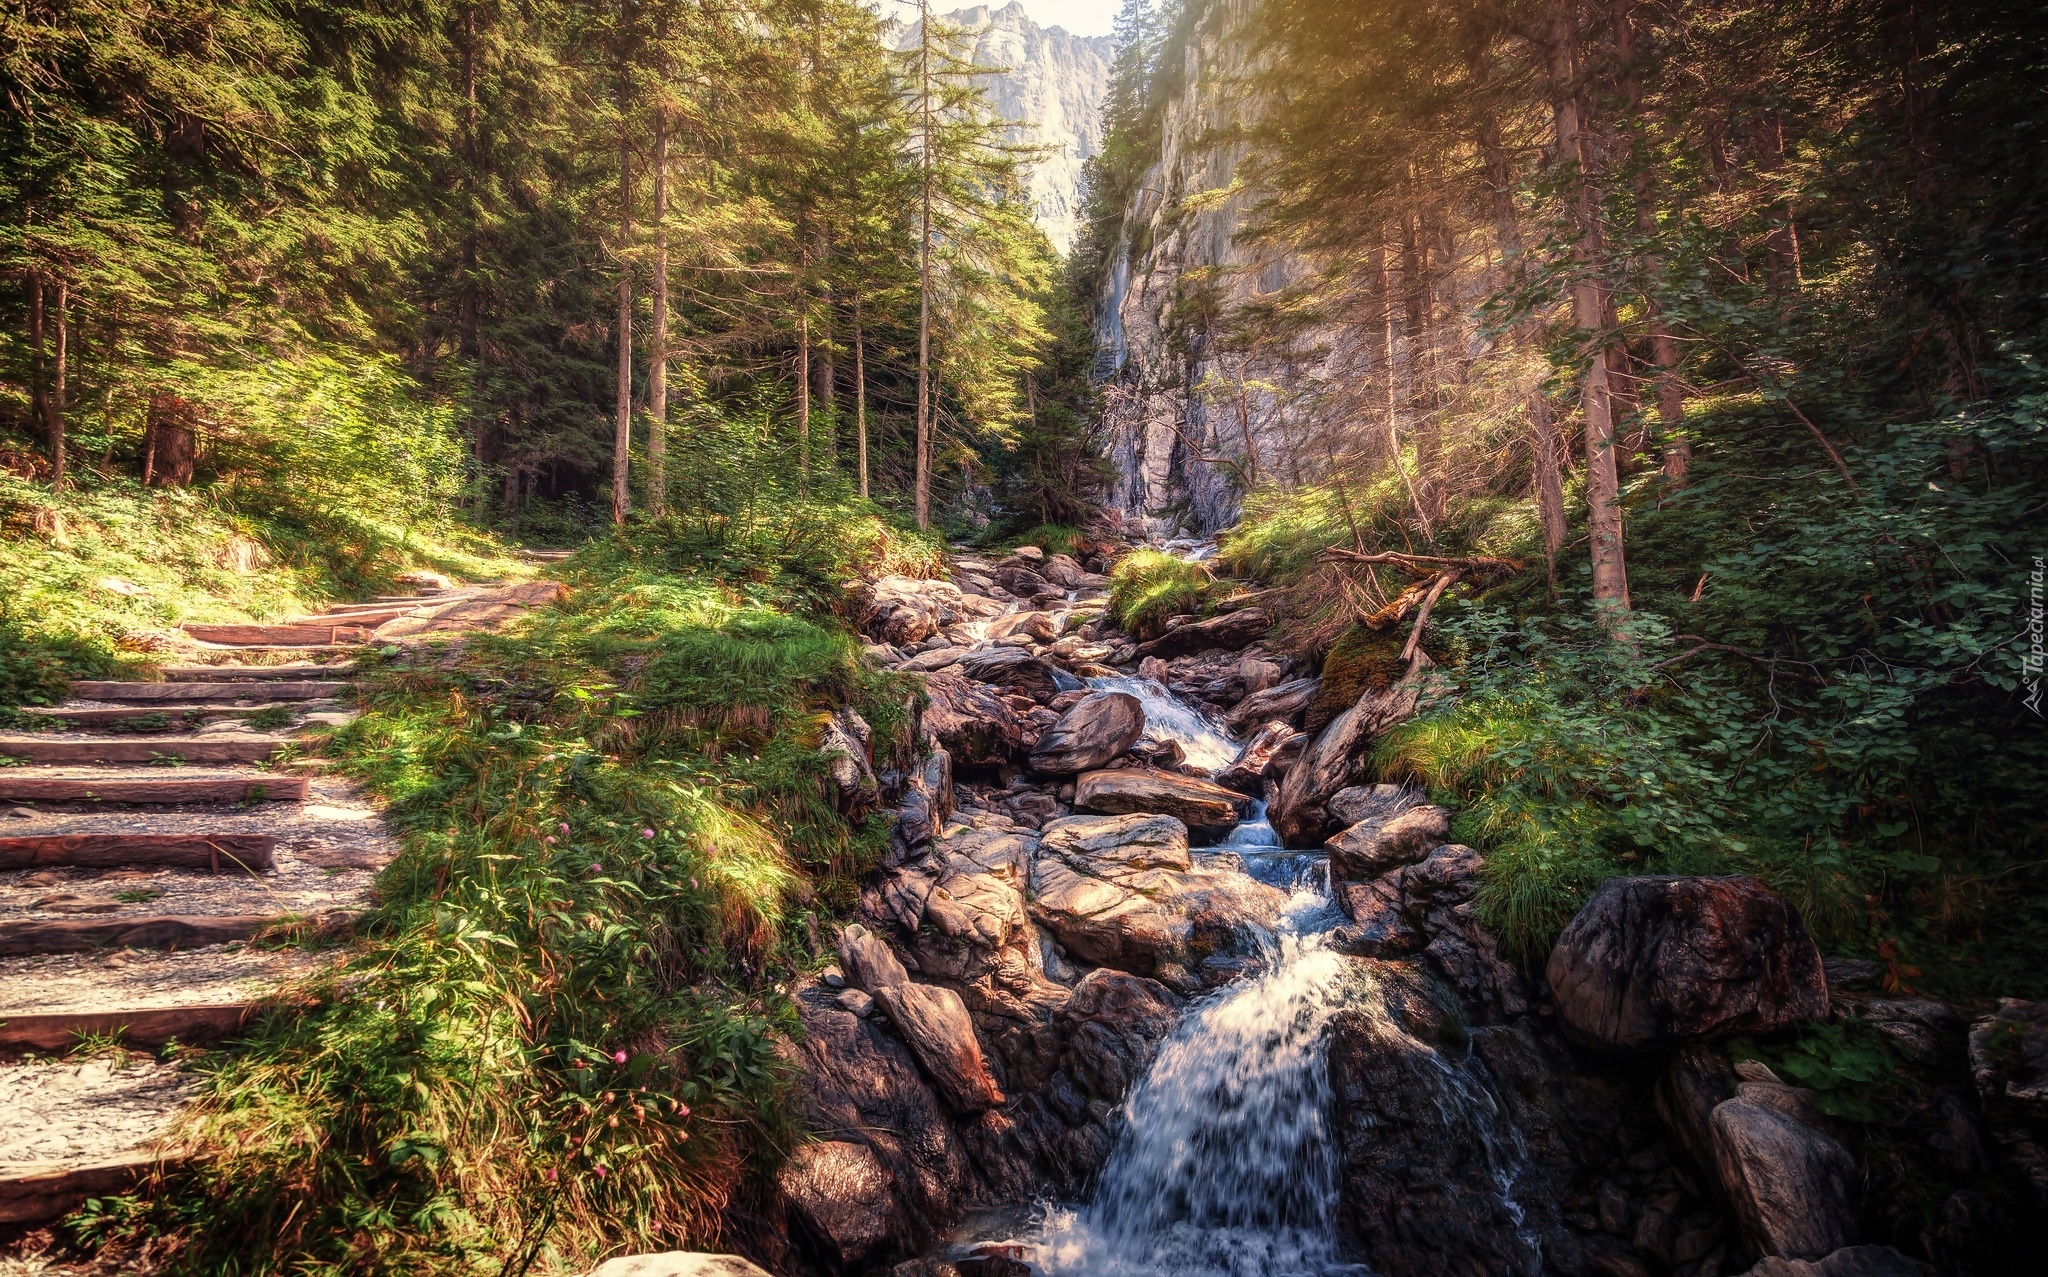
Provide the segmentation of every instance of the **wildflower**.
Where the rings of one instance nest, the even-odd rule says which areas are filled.
[[[552,845],[556,844],[557,840],[555,836],[549,835],[544,838],[545,844]]]
[[[618,1115],[614,1114],[608,1117],[607,1125],[611,1128],[616,1128],[620,1125]]]
[[[590,872],[595,873],[602,872],[604,866],[599,862],[593,862],[590,866]]]
[[[544,1177],[547,1183],[555,1183],[558,1177],[555,1169],[551,1167],[545,1170]]]
[[[608,1169],[603,1163],[597,1163],[594,1168],[595,1174],[601,1178],[608,1174]]]
[[[678,1104],[675,1106],[678,1117],[687,1118],[691,1112],[690,1107],[686,1104]]]
[[[566,837],[570,832],[570,826],[565,822],[561,822],[558,826],[559,832]]]
[[[655,830],[651,828],[643,828],[641,834],[644,839],[652,839],[655,835]]]
[[[586,1067],[584,1061],[577,1059],[573,1062],[572,1069],[580,1071]]]
[[[629,1057],[625,1050],[621,1049],[614,1052],[613,1057],[614,1063],[621,1065],[627,1063]]]
[[[604,1093],[603,1099],[605,1103],[611,1103],[615,1101],[616,1097],[614,1092],[608,1091]]]

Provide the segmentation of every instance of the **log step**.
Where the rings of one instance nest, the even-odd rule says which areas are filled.
[[[279,681],[284,680],[328,679],[353,675],[355,666],[346,662],[327,665],[295,664],[260,666],[236,664],[208,665],[177,665],[164,667],[161,671],[167,681],[175,682]]]
[[[0,957],[85,952],[103,948],[185,948],[247,940],[280,920],[276,915],[161,915],[131,918],[99,917],[52,919],[11,919],[0,921]]]
[[[306,778],[272,774],[182,776],[171,774],[160,776],[121,775],[63,776],[24,774],[24,769],[0,768],[0,800],[23,802],[111,802],[151,804],[269,801],[304,801],[309,787]]]
[[[213,1040],[236,1032],[252,1018],[262,1001],[251,999],[228,1003],[172,1006],[131,1010],[97,1010],[9,1016],[0,1021],[0,1052],[40,1051],[53,1052],[68,1048],[81,1036],[118,1037],[129,1046],[160,1046],[169,1042],[192,1043]]]
[[[0,837],[0,871],[54,867],[107,868],[140,865],[157,865],[215,871],[264,870],[274,868],[276,839],[268,835],[230,834],[200,835],[139,833],[135,834],[89,834]]]
[[[204,764],[247,763],[265,760],[292,742],[290,738],[274,736],[232,736],[170,740],[134,736],[106,739],[83,739],[60,735],[0,737],[0,755],[49,764],[154,763],[166,758]]]
[[[68,726],[87,727],[136,722],[161,717],[167,720],[159,730],[166,732],[181,732],[194,729],[208,719],[220,717],[247,717],[277,708],[303,709],[303,703],[291,705],[280,702],[244,706],[224,704],[192,705],[171,704],[159,705],[144,704],[110,707],[80,707],[70,706],[20,711],[26,716],[44,719]]]
[[[278,645],[291,646],[327,645],[346,642],[367,642],[370,636],[370,628],[358,625],[276,625],[188,623],[180,627],[193,638],[203,642],[233,646]]]
[[[187,1160],[181,1157],[161,1158],[147,1151],[135,1151],[83,1164],[13,1167],[0,1173],[0,1224],[35,1224],[57,1219],[78,1208],[87,1198],[102,1197],[127,1191],[160,1164],[168,1166]]]
[[[342,681],[281,681],[264,684],[260,689],[231,682],[139,682],[81,681],[71,684],[71,695],[83,700],[129,702],[204,701],[230,701],[256,695],[282,701],[324,699],[336,696],[352,685]]]

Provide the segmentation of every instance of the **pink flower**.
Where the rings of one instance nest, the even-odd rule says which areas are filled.
[[[691,1112],[690,1107],[686,1104],[679,1104],[676,1111],[679,1117],[687,1118]]]
[[[614,1063],[621,1065],[627,1063],[629,1057],[625,1050],[621,1049],[614,1052],[613,1057]]]
[[[608,1168],[600,1162],[594,1168],[595,1174],[601,1178],[608,1174]]]
[[[641,832],[642,837],[649,840],[655,836],[655,831],[651,828],[643,828]]]
[[[549,835],[544,838],[545,844],[552,845],[556,844],[557,840],[555,836]]]
[[[602,863],[593,862],[590,866],[590,872],[595,873],[602,872],[603,868]]]
[[[544,1178],[547,1182],[552,1183],[556,1182],[558,1177],[557,1172],[554,1168],[548,1168],[545,1172]]]
[[[558,824],[558,831],[565,836],[570,833],[570,827],[565,821]]]

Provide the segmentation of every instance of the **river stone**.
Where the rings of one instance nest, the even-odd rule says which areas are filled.
[[[1005,560],[997,569],[998,579],[1004,589],[1021,598],[1027,598],[1054,588],[1046,579],[1024,564]]]
[[[1829,1003],[1820,956],[1796,909],[1750,876],[1692,877],[1652,875],[1608,880],[1563,930],[1545,969],[1565,1032],[1582,1044],[1615,1049],[1665,1049],[1733,1034],[1773,1032],[1825,1016]]]
[[[1056,618],[1044,611],[1031,610],[1012,614],[991,622],[988,627],[989,638],[997,640],[1020,639],[1049,644],[1057,640],[1060,628]]]
[[[1254,941],[1256,930],[1273,926],[1286,895],[1233,870],[1196,867],[1189,851],[1185,825],[1170,817],[1135,813],[1112,817],[1070,817],[1047,825],[1032,872],[1031,915],[1076,956],[1087,963],[1148,975],[1169,967],[1190,967],[1212,953],[1238,951]]]
[[[1404,865],[1420,861],[1448,835],[1450,812],[1445,808],[1425,805],[1405,810],[1384,819],[1371,818],[1360,821],[1324,842],[1333,874],[1346,879],[1362,880]]]
[[[1051,665],[1032,655],[1027,649],[1012,647],[996,647],[973,653],[959,661],[959,671],[971,679],[1017,691],[1042,705],[1059,696],[1060,690]]]
[[[960,609],[962,596],[958,588],[947,582],[920,580],[898,575],[889,575],[876,580],[868,589],[860,614],[860,629],[878,642],[898,647],[922,642],[954,619]]]
[[[674,1251],[617,1257],[606,1261],[590,1272],[589,1277],[771,1277],[765,1270],[739,1256],[692,1252]]]
[[[1717,1105],[1710,1120],[1716,1174],[1755,1253],[1797,1259],[1819,1259],[1856,1241],[1856,1197],[1860,1180],[1855,1158],[1834,1139],[1779,1111],[1740,1096]]]
[[[1330,819],[1346,827],[1370,820],[1385,820],[1425,801],[1425,796],[1420,790],[1406,786],[1391,784],[1346,787],[1326,802],[1326,811]]]
[[[1063,589],[1073,589],[1079,587],[1088,575],[1076,560],[1065,554],[1055,554],[1046,558],[1037,571],[1044,579]]]
[[[958,672],[948,671],[925,676],[925,688],[930,702],[923,714],[923,729],[948,751],[955,765],[987,767],[1000,766],[1028,747],[1031,738],[1029,725],[996,688],[962,677]]]
[[[869,1145],[844,1141],[823,1141],[799,1146],[777,1171],[776,1185],[812,1234],[828,1246],[841,1265],[857,1264],[904,1231],[892,1176]]]
[[[1271,721],[1282,721],[1298,727],[1302,715],[1314,699],[1321,679],[1310,677],[1283,682],[1249,695],[1230,712],[1226,721],[1233,731],[1244,732],[1255,724]]]
[[[1263,794],[1267,777],[1274,773],[1280,759],[1287,757],[1291,751],[1298,753],[1300,744],[1305,742],[1303,735],[1282,721],[1273,721],[1266,724],[1246,743],[1237,760],[1217,773],[1214,778],[1217,783],[1240,793],[1256,797]]]
[[[1968,1037],[1968,1053],[1975,1085],[1987,1105],[2006,1104],[2035,1119],[2048,1118],[2048,1003],[2003,999],[1996,1013],[1973,1024]]]
[[[1144,731],[1145,717],[1141,701],[1127,693],[1110,691],[1087,695],[1069,707],[1043,735],[1029,757],[1032,770],[1048,775],[1068,775],[1097,769],[1127,751]]]
[[[1189,826],[1217,827],[1235,824],[1249,800],[1246,796],[1208,781],[1145,767],[1086,772],[1077,780],[1075,806],[1106,813],[1155,813],[1173,816]]]
[[[1890,1246],[1864,1245],[1843,1248],[1817,1261],[1767,1257],[1740,1277],[1932,1277],[1932,1269]]]
[[[942,829],[954,806],[950,752],[935,743],[920,763],[905,777],[898,807],[890,859],[893,864],[910,858]]]
[[[1315,846],[1332,831],[1327,805],[1330,799],[1353,783],[1364,764],[1367,748],[1375,737],[1412,714],[1418,706],[1428,677],[1425,667],[1385,689],[1365,691],[1355,703],[1325,726],[1285,775],[1269,811],[1269,819],[1286,847]]]
[[[1004,1103],[1004,1096],[987,1071],[969,1014],[959,994],[951,989],[906,982],[869,990],[910,1045],[941,1097],[958,1112],[973,1113]]]
[[[1212,648],[1231,650],[1241,649],[1266,632],[1271,624],[1269,616],[1259,608],[1248,608],[1204,620],[1187,622],[1138,647],[1139,654],[1168,660]]]

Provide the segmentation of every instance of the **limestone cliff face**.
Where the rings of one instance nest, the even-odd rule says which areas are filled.
[[[1103,108],[1113,44],[1108,37],[1076,37],[1060,27],[1039,27],[1014,0],[1003,7],[976,6],[941,15],[940,22],[961,32],[974,62],[1002,70],[981,79],[996,112],[1016,125],[1011,137],[1016,142],[1049,148],[1050,153],[1033,167],[1029,185],[1037,220],[1057,248],[1066,252],[1077,234],[1080,214],[1082,164],[1101,149]],[[888,37],[899,50],[916,46],[917,29],[896,24]]]
[[[1185,62],[1177,93],[1163,103],[1159,153],[1138,183],[1104,279],[1096,319],[1098,377],[1106,381],[1108,448],[1117,475],[1108,504],[1157,535],[1212,532],[1236,522],[1244,490],[1254,475],[1295,481],[1313,475],[1316,432],[1334,416],[1350,415],[1344,399],[1364,385],[1370,345],[1360,327],[1326,324],[1248,349],[1231,349],[1216,317],[1239,305],[1270,299],[1311,276],[1314,264],[1282,247],[1252,245],[1243,235],[1260,197],[1244,176],[1247,145],[1228,136],[1251,112],[1238,86],[1251,69],[1239,33],[1251,7],[1249,0],[1210,0],[1181,51]]]

